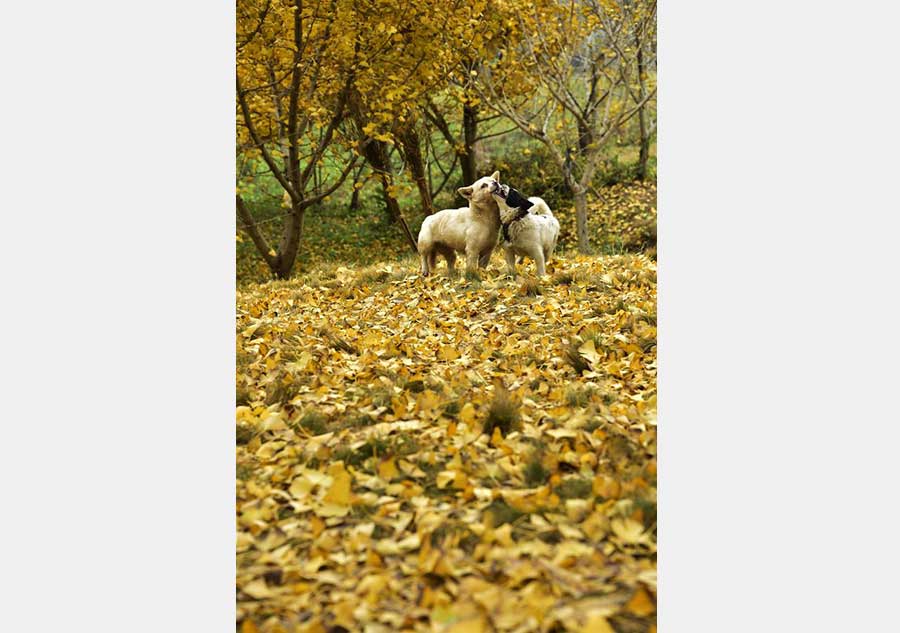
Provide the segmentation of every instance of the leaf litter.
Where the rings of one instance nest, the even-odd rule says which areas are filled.
[[[596,257],[571,256],[555,261],[537,296],[520,293],[521,284],[503,275],[497,262],[477,280],[439,275],[425,280],[395,264],[333,269],[331,275],[241,287],[237,297],[237,588],[237,618],[242,631],[334,632],[655,631],[656,571],[656,263],[643,254]]]

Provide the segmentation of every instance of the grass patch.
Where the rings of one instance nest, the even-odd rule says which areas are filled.
[[[526,514],[514,508],[501,499],[496,499],[484,510],[491,516],[491,525],[495,528],[507,523],[513,523]]]
[[[308,431],[314,435],[320,435],[326,433],[327,431],[326,423],[327,419],[324,415],[316,411],[308,411],[302,416],[298,422],[298,426]]]
[[[376,419],[368,414],[359,414],[355,415],[352,415],[347,418],[345,425],[353,427],[363,427],[370,426],[376,423]]]
[[[404,389],[413,393],[419,393],[425,391],[425,385],[423,380],[417,379],[410,381],[406,382],[403,387]]]
[[[598,329],[591,328],[586,330],[580,335],[572,338],[563,351],[563,357],[569,365],[571,365],[579,376],[583,371],[592,369],[590,362],[579,353],[579,348],[585,343],[592,340],[596,351],[602,355],[607,348]]]
[[[526,484],[532,488],[540,486],[546,483],[550,477],[550,473],[543,465],[539,455],[535,455],[526,465],[523,470],[523,474]]]
[[[563,357],[566,361],[575,371],[579,376],[583,372],[590,369],[590,365],[586,359],[584,359],[578,350],[581,343],[576,340],[572,340],[566,347],[563,352]]]
[[[250,425],[242,424],[238,424],[236,428],[236,445],[245,445],[251,441],[255,434],[254,429]]]
[[[393,389],[390,387],[376,387],[371,389],[369,393],[373,405],[377,407],[390,406],[393,398]]]
[[[243,464],[238,464],[236,467],[236,479],[243,481],[247,481],[251,477],[253,470],[250,466]]]
[[[345,464],[359,468],[369,459],[376,456],[383,456],[391,452],[391,447],[389,442],[380,438],[373,438],[354,450],[349,448],[344,448],[336,450],[332,456],[335,461],[343,460]]]
[[[443,405],[442,412],[445,416],[455,419],[461,410],[461,406],[459,402],[455,400],[447,403]]]
[[[519,288],[519,294],[523,296],[534,297],[543,294],[543,291],[540,282],[534,278],[526,278]]]
[[[389,279],[391,275],[388,271],[382,270],[374,270],[376,271],[365,272],[354,279],[354,285],[358,287],[361,286],[370,286],[370,285],[383,283]]]
[[[552,276],[551,280],[553,284],[558,285],[570,285],[575,282],[576,276],[574,272],[570,271],[559,271]]]
[[[592,483],[589,479],[578,477],[570,477],[562,481],[555,489],[555,492],[561,499],[588,498],[592,495]]]
[[[265,401],[267,405],[279,404],[283,405],[291,401],[296,394],[297,388],[293,381],[285,383],[279,375],[271,384],[266,387],[266,396]]]
[[[565,395],[566,403],[572,407],[585,407],[590,404],[592,398],[597,391],[594,385],[589,385],[571,384],[566,390]]]
[[[249,405],[252,401],[252,392],[248,387],[241,386],[236,389],[236,406],[245,406]]]
[[[323,338],[328,346],[336,350],[358,355],[359,354],[359,350],[347,340],[332,331],[326,327],[320,329],[319,333]]]
[[[509,391],[502,385],[495,386],[495,394],[482,428],[486,434],[491,435],[495,428],[499,428],[502,434],[506,435],[517,427],[520,420],[519,409],[521,403],[514,399]]]
[[[418,441],[411,435],[402,433],[395,436],[392,448],[393,455],[404,456],[417,453],[421,447]]]

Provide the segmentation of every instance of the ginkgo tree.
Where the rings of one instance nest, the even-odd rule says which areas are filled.
[[[576,210],[578,248],[582,253],[590,250],[587,223],[587,196],[608,143],[635,114],[641,113],[656,91],[645,71],[652,61],[647,58],[653,49],[646,44],[654,34],[655,0],[562,0],[558,2],[533,3],[507,18],[506,25],[515,35],[501,57],[481,65],[475,85],[486,103],[514,123],[522,132],[544,144],[573,196]]]
[[[419,105],[446,85],[448,73],[459,66],[461,57],[490,41],[478,33],[492,26],[485,18],[489,8],[488,0],[456,1],[438,5],[411,5],[403,0],[334,0],[309,3],[298,0],[238,0],[237,95],[239,153],[261,161],[284,191],[288,209],[284,216],[279,247],[270,247],[239,193],[236,201],[240,222],[275,275],[282,278],[290,275],[301,242],[305,212],[337,190],[363,158],[381,183],[390,215],[399,223],[413,251],[416,243],[397,202],[395,178],[390,158],[391,146],[399,146],[419,188],[426,213],[430,210],[430,194],[425,187],[425,172],[416,120],[421,117]]]
[[[342,138],[341,125],[345,117],[354,77],[352,59],[360,53],[351,39],[341,35],[340,22],[342,11],[337,0],[332,1],[326,10],[318,5],[274,0],[239,0],[237,12],[237,71],[236,90],[239,152],[260,159],[284,191],[288,210],[283,217],[281,236],[277,248],[270,246],[249,212],[238,187],[236,205],[241,222],[274,275],[283,279],[290,275],[300,246],[306,210],[335,191],[352,171],[358,159]],[[328,162],[336,166],[329,181],[312,186],[318,167]],[[352,63],[341,63],[349,57]]]
[[[236,104],[239,160],[270,176],[283,193],[284,213],[266,221],[279,221],[280,237],[271,245],[245,202],[248,180],[240,169],[236,204],[240,222],[275,277],[290,276],[302,242],[305,217],[352,176],[356,192],[362,176],[380,183],[387,209],[413,251],[417,247],[399,200],[398,157],[420,193],[422,215],[433,211],[432,165],[444,175],[438,191],[449,182],[458,164],[462,181],[475,179],[475,142],[515,128],[544,144],[576,203],[578,249],[588,252],[587,198],[610,140],[636,115],[641,137],[640,173],[645,172],[650,137],[653,132],[652,102],[655,97],[655,0],[455,0],[433,4],[411,4],[403,0],[238,0]],[[453,158],[448,171],[438,161],[437,143]],[[493,120],[489,129],[478,127]]]
[[[357,39],[362,49],[369,52],[356,77],[351,108],[354,120],[365,144],[364,155],[381,182],[389,212],[407,230],[396,197],[395,175],[389,156],[390,145],[397,148],[419,192],[424,214],[432,212],[432,190],[428,182],[425,152],[426,121],[432,120],[433,107],[437,96],[443,96],[455,72],[470,58],[484,54],[493,44],[491,35],[497,27],[489,18],[492,5],[486,0],[429,4],[413,4],[400,0],[373,0],[357,6],[357,23],[370,25],[358,32]],[[475,179],[474,172],[463,169],[465,178]],[[454,138],[447,132],[448,143]]]

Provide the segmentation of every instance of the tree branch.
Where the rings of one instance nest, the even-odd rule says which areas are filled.
[[[237,212],[243,223],[244,229],[251,238],[258,251],[266,262],[270,269],[275,270],[277,263],[277,256],[271,256],[272,250],[263,236],[260,232],[240,195],[236,193],[236,206]]]
[[[276,165],[274,160],[259,135],[252,120],[252,116],[247,103],[245,95],[241,87],[240,76],[236,78],[236,87],[238,100],[240,105],[245,124],[256,148],[259,149],[264,160],[271,170],[273,175],[293,200],[299,200],[299,195]]]

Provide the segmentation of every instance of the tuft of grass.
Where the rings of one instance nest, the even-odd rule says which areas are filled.
[[[374,270],[376,271],[365,272],[354,279],[354,285],[358,287],[361,286],[369,286],[382,283],[388,280],[391,276],[390,272],[383,270]]]
[[[534,297],[543,294],[543,290],[539,281],[534,278],[526,278],[519,288],[519,294],[523,296]]]
[[[337,350],[358,355],[360,351],[348,341],[326,327],[322,327],[319,331],[320,336],[322,336],[327,345]]]
[[[362,503],[352,506],[351,511],[352,516],[357,519],[365,520],[373,516],[378,511],[378,506],[374,505],[368,505]]]
[[[555,488],[555,492],[561,499],[586,498],[590,497],[592,493],[592,483],[589,479],[580,477],[570,477],[565,479]]]
[[[247,481],[251,477],[253,470],[251,467],[245,464],[238,464],[236,467],[236,479],[243,481]]]
[[[254,435],[254,429],[250,425],[244,424],[238,424],[236,428],[236,445],[245,445],[251,441]]]
[[[646,353],[653,349],[657,344],[656,337],[639,337],[638,344],[644,353]]]
[[[533,488],[545,484],[549,478],[550,474],[544,467],[539,456],[535,455],[526,465],[523,471],[525,481],[528,486]]]
[[[482,279],[480,275],[477,271],[465,271],[464,275],[464,279],[469,282],[481,283]]]
[[[495,528],[507,523],[513,523],[524,515],[524,513],[514,508],[501,499],[496,499],[484,510],[491,516],[491,525]]]
[[[649,529],[653,524],[657,522],[657,503],[655,499],[645,499],[637,498],[633,500],[634,507],[641,510],[643,515],[645,528]]]
[[[370,426],[376,423],[376,421],[371,415],[367,414],[359,414],[350,416],[346,421],[347,425],[353,427],[361,427]]]
[[[485,296],[482,301],[481,305],[480,310],[484,311],[488,311],[493,309],[500,300],[500,295],[496,291],[492,291]]]
[[[570,285],[575,282],[576,276],[574,272],[570,271],[559,271],[553,275],[552,279],[552,283],[556,285]]]
[[[236,406],[249,405],[252,400],[252,392],[247,386],[241,386],[236,388]]]
[[[583,358],[578,350],[581,344],[577,339],[570,342],[563,351],[563,356],[567,363],[572,366],[572,367],[578,375],[590,369],[590,365],[587,360]]]
[[[266,388],[266,396],[265,400],[268,405],[279,404],[283,405],[291,401],[296,394],[297,386],[293,381],[286,383],[278,377],[270,386]]]
[[[568,387],[565,394],[567,404],[572,407],[583,407],[588,404],[593,393],[593,389],[589,386],[573,385]]]
[[[455,400],[447,403],[443,405],[443,409],[442,413],[446,416],[451,418],[455,418],[461,410],[461,406],[459,402]]]
[[[423,381],[419,379],[416,380],[408,381],[404,386],[405,389],[413,393],[419,393],[425,391],[425,385]]]
[[[393,389],[389,387],[375,387],[369,391],[373,404],[377,407],[386,406],[390,406],[393,396]]]
[[[314,435],[320,435],[327,432],[326,422],[327,418],[319,412],[315,411],[308,411],[302,416],[298,422],[298,426],[308,431]]]
[[[391,452],[396,455],[403,456],[415,454],[420,450],[421,446],[414,436],[404,433],[400,433],[394,436],[394,440],[391,447]]]
[[[514,399],[508,390],[503,386],[498,384],[495,388],[495,394],[491,404],[486,418],[483,424],[483,430],[486,434],[491,435],[495,428],[499,428],[503,435],[506,435],[517,427],[520,420],[519,409],[521,403]]]
[[[333,461],[344,461],[344,463],[359,468],[369,459],[374,456],[382,456],[390,452],[390,445],[386,440],[379,438],[373,438],[354,450],[349,448],[342,448],[335,451],[333,457]]]
[[[599,353],[607,348],[598,329],[592,328],[586,330],[580,336],[573,337],[563,351],[563,357],[573,368],[579,376],[583,371],[591,369],[591,365],[578,351],[582,344],[593,339],[595,348]]]

